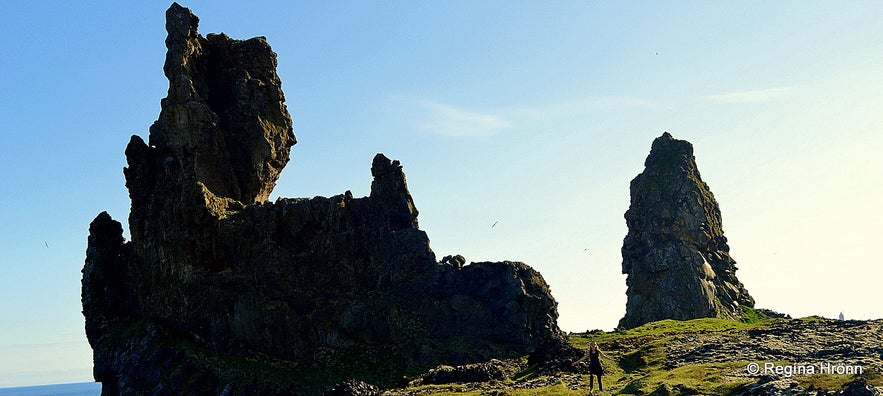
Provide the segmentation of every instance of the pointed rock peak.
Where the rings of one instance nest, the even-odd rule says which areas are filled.
[[[391,160],[382,153],[377,153],[374,158],[372,162],[372,166],[371,171],[373,176],[376,178],[390,173],[394,173],[398,171],[401,171],[402,167],[398,160]]]
[[[199,47],[199,39],[198,28],[199,18],[188,9],[174,2],[166,12],[166,25],[167,37],[165,41],[167,52],[163,69],[164,73],[171,83],[166,101],[175,103],[180,102],[186,103],[191,100],[195,93],[192,83],[186,79],[187,59],[192,56],[194,52],[198,52]]]
[[[408,194],[406,179],[399,160],[391,160],[381,153],[377,153],[372,162],[371,172],[374,179],[372,183],[371,192],[372,197]]]
[[[91,243],[99,247],[121,245],[124,241],[122,227],[120,223],[112,219],[110,215],[104,210],[90,223],[89,232],[89,239]]]
[[[625,216],[629,230],[622,247],[623,273],[627,275],[628,299],[625,317],[620,322],[621,328],[632,328],[648,322],[665,319],[683,320],[710,317],[738,319],[741,314],[740,306],[753,306],[753,300],[735,274],[735,261],[729,254],[729,247],[723,232],[720,209],[709,187],[702,181],[694,159],[692,145],[687,141],[675,139],[667,132],[654,140],[643,171],[631,181],[631,204]]]
[[[399,160],[391,160],[379,152],[373,159],[371,171],[374,178],[372,183],[370,196],[374,202],[381,206],[393,229],[412,227],[417,228],[417,217],[418,213],[408,189],[405,175]]]
[[[164,72],[169,81],[168,96],[161,101],[161,114],[150,130],[149,145],[157,150],[129,160],[131,176],[149,182],[138,194],[142,196],[152,194],[165,186],[173,186],[172,190],[189,191],[200,182],[214,195],[246,203],[261,202],[268,198],[282,169],[289,162],[290,149],[296,142],[278,75],[276,55],[263,38],[236,40],[222,34],[203,36],[197,31],[199,20],[190,10],[175,3],[166,11],[167,47]]]
[[[189,36],[195,36],[197,31],[199,19],[190,9],[182,6],[175,1],[166,12],[166,28],[171,37],[174,33],[179,35],[183,33]]]
[[[651,151],[655,150],[657,151],[661,150],[670,151],[680,151],[686,154],[692,155],[693,151],[692,144],[685,140],[680,140],[673,137],[670,133],[666,131],[660,136],[655,139],[654,140],[651,147]]]
[[[652,144],[650,153],[646,159],[644,164],[648,171],[652,172],[657,170],[662,171],[671,171],[681,169],[695,168],[695,163],[693,157],[693,147],[691,143],[685,140],[675,139],[669,132],[664,132],[661,136],[655,139]]]

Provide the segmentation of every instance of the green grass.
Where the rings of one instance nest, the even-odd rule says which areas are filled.
[[[833,392],[841,389],[842,384],[849,382],[859,377],[855,375],[819,374],[808,376],[797,376],[793,377],[802,387],[807,388],[812,385],[815,388]],[[867,373],[861,377],[863,377],[870,383],[880,384],[881,375],[872,373]]]
[[[743,370],[747,362],[739,361],[732,362],[699,364],[683,366],[666,371],[659,366],[648,366],[646,370],[642,371],[635,375],[629,375],[624,377],[626,384],[619,390],[618,394],[649,394],[662,389],[670,390],[679,388],[686,391],[691,391],[697,394],[706,394],[727,395],[739,392],[744,385],[754,381],[750,379],[728,379],[729,374]]]
[[[602,359],[607,371],[603,379],[605,392],[597,392],[597,383],[595,394],[608,395],[632,395],[699,394],[732,395],[741,394],[747,386],[756,382],[758,378],[746,376],[745,371],[748,361],[735,361],[694,364],[666,369],[666,347],[674,338],[689,335],[698,336],[719,334],[725,336],[767,326],[785,319],[773,319],[751,308],[743,307],[741,321],[722,319],[699,319],[687,321],[666,320],[647,324],[633,329],[610,332],[596,331],[569,335],[572,345],[585,349],[594,341],[614,360]],[[430,385],[406,389],[394,394],[471,395],[550,395],[584,395],[588,393],[588,375],[560,372],[554,377],[546,377],[534,366],[529,366],[504,381],[478,386],[471,384]],[[832,391],[840,390],[841,385],[855,378],[851,375],[813,375],[791,377],[805,389],[811,387]],[[865,373],[864,378],[872,383],[880,383],[883,377],[882,373]],[[826,320],[822,318],[804,318],[804,321]],[[531,383],[547,383],[542,386],[531,387]]]
[[[623,373],[620,378],[616,378],[617,370],[610,370],[610,380],[618,379],[615,391],[619,394],[664,394],[668,392],[694,392],[698,394],[719,394],[723,395],[735,393],[751,380],[745,379],[729,379],[728,374],[744,369],[746,362],[713,363],[684,366],[666,370],[663,366],[666,359],[665,347],[674,336],[690,333],[701,334],[726,332],[750,329],[767,322],[767,318],[752,314],[751,310],[749,319],[741,322],[724,319],[709,318],[686,321],[666,320],[650,323],[633,329],[608,333],[593,341],[591,336],[574,338],[582,338],[586,344],[595,341],[609,349],[616,345],[627,344],[630,340],[636,343],[634,347],[623,350],[619,356],[619,367]]]
[[[719,332],[734,330],[746,330],[759,327],[773,320],[765,317],[751,316],[741,322],[726,319],[712,318],[695,319],[687,321],[671,320],[664,320],[650,323],[628,330],[618,330],[611,332],[593,332],[581,334],[574,334],[570,336],[570,342],[575,346],[587,350],[592,341],[602,344],[625,340],[647,338],[656,338],[661,336],[694,332],[700,333]]]
[[[767,315],[751,307],[746,306],[742,305],[744,306],[740,306],[742,313],[741,317],[741,321],[748,324],[761,323],[770,319]]]
[[[409,388],[410,391],[416,394],[450,395],[479,395],[483,392],[480,390],[476,390],[470,391],[464,384],[449,384],[445,385],[425,385]]]
[[[693,394],[734,395],[743,393],[747,386],[756,382],[758,378],[745,375],[748,361],[740,360],[683,365],[678,367],[666,367],[666,348],[677,338],[681,343],[685,336],[701,338],[705,336],[744,336],[746,330],[762,328],[790,319],[769,318],[761,312],[744,306],[740,320],[717,319],[711,318],[685,321],[667,320],[651,323],[632,329],[609,332],[597,331],[569,335],[572,344],[584,350],[594,341],[613,359],[601,359],[607,371],[603,378],[604,392],[594,392],[603,395],[668,395]],[[419,394],[444,395],[588,395],[589,379],[587,374],[559,372],[550,378],[535,366],[525,366],[522,370],[499,382],[484,384],[465,384],[433,385],[395,390],[392,395]],[[810,387],[832,391],[840,390],[841,385],[856,378],[851,375],[816,375],[790,377],[805,389]],[[871,383],[883,383],[883,373],[866,373],[862,376]],[[800,320],[807,321],[828,321],[823,318],[811,317]],[[772,363],[790,364],[784,361]]]
[[[754,381],[748,378],[732,376],[732,373],[743,371],[747,362],[740,361],[691,365],[668,369],[663,368],[666,358],[666,346],[673,337],[686,334],[697,334],[724,333],[746,330],[765,326],[774,320],[751,308],[744,307],[742,321],[713,318],[698,319],[686,321],[666,320],[650,323],[633,329],[610,332],[594,332],[570,335],[570,340],[573,345],[586,350],[592,342],[597,342],[606,353],[614,358],[616,362],[604,361],[608,371],[604,380],[612,394],[658,394],[688,392],[724,395],[739,393],[745,385]]]
[[[544,396],[567,395],[586,395],[586,390],[572,390],[563,384],[558,384],[542,388],[534,389],[525,389],[515,390],[511,392],[511,395],[516,396]]]
[[[833,320],[834,319],[830,319],[819,316],[814,315],[812,316],[801,318],[798,319],[802,321],[810,323],[817,322],[828,322]]]

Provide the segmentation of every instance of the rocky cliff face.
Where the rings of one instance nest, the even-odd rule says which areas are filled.
[[[623,273],[627,275],[627,312],[618,325],[622,328],[631,328],[650,322],[665,319],[683,320],[708,317],[737,318],[741,316],[740,304],[753,308],[754,301],[735,275],[735,262],[730,256],[726,238],[723,234],[720,209],[707,185],[702,181],[693,156],[693,146],[688,142],[674,138],[666,132],[653,141],[651,151],[645,162],[645,170],[630,182],[631,202],[625,216],[629,230],[622,247]]]
[[[129,219],[131,241],[124,241],[121,225],[104,212],[91,222],[82,293],[87,336],[94,351],[94,374],[106,394],[317,394],[343,380],[354,379],[385,385],[439,364],[460,364],[530,354],[537,360],[568,345],[557,325],[556,303],[541,275],[523,263],[508,262],[462,264],[466,260],[437,262],[426,234],[418,228],[417,211],[400,164],[378,153],[371,166],[371,196],[356,199],[350,192],[329,198],[267,200],[296,140],[276,71],[276,56],[262,37],[239,42],[222,34],[203,37],[197,33],[198,17],[175,3],[167,12],[168,50],[164,71],[171,84],[158,119],[150,129],[149,143],[134,135],[126,149],[128,167],[124,170],[132,204]]]

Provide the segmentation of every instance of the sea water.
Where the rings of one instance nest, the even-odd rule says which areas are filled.
[[[0,388],[0,396],[95,396],[100,395],[101,391],[101,384],[94,382],[86,382],[82,383],[59,384],[49,385],[32,386],[8,388]]]

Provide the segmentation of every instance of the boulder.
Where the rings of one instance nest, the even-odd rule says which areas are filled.
[[[866,379],[862,378],[857,378],[842,385],[840,390],[834,393],[838,396],[878,396],[881,394],[879,390],[872,385],[868,383]]]
[[[501,367],[502,362],[494,360],[489,362],[472,364],[454,367],[448,366],[441,366],[433,369],[421,376],[416,382],[420,384],[442,384],[461,383],[480,382],[501,381],[506,379],[506,375]]]

